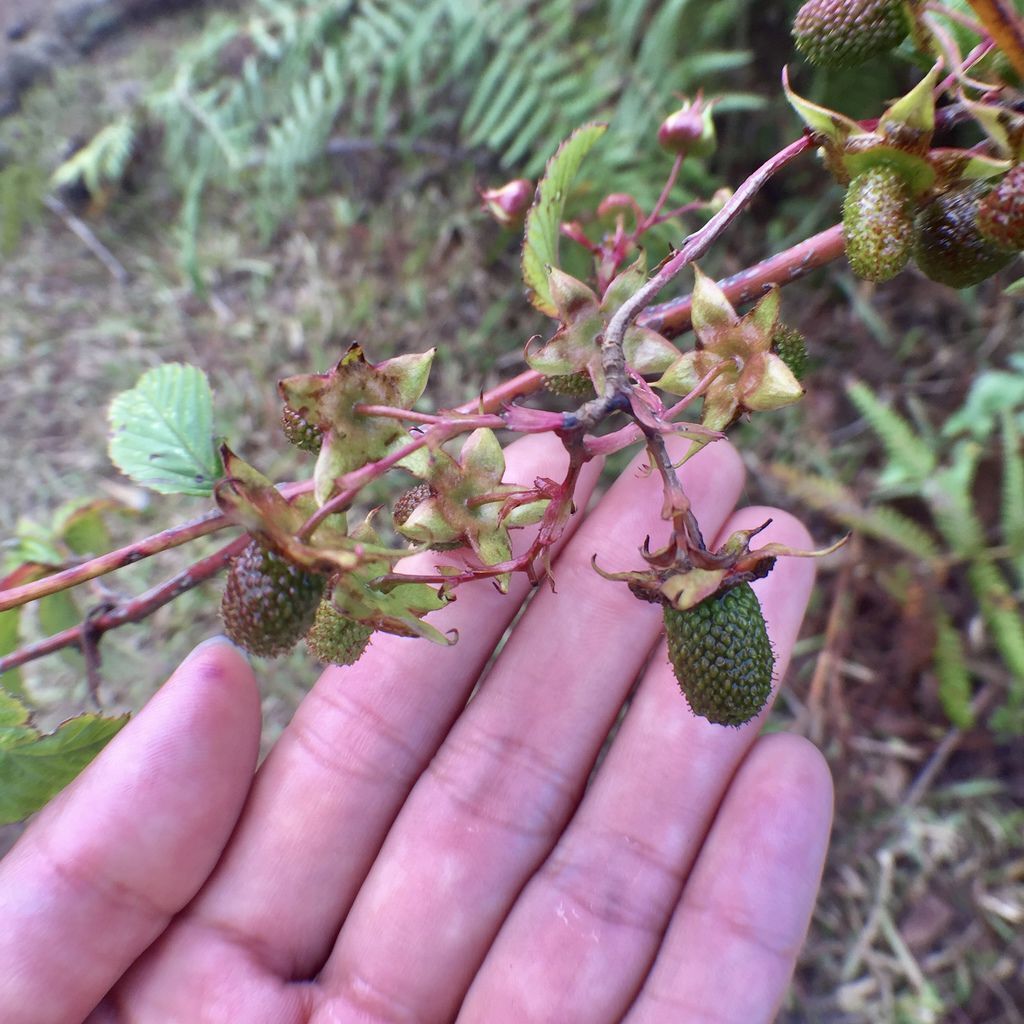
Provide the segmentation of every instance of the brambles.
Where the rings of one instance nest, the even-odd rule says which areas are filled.
[[[763,709],[770,697],[774,658],[759,601],[749,583],[741,583],[684,611],[667,606],[663,612],[670,662],[691,710],[715,724],[739,726],[751,720]]]
[[[299,641],[312,624],[325,584],[325,577],[304,571],[253,540],[231,564],[222,600],[221,611],[226,633],[234,641],[252,654],[271,657],[287,652]]]
[[[793,35],[798,51],[813,64],[834,68],[854,66],[896,47],[911,30],[905,0],[807,0],[797,13],[793,27]]]
[[[853,179],[848,187],[843,204],[843,220],[847,257],[854,272],[860,277],[877,282],[889,280],[906,267],[911,251],[913,219],[909,191],[903,178],[895,168],[883,165],[870,168]]]
[[[373,631],[367,626],[339,613],[329,600],[323,600],[317,607],[314,622],[306,635],[306,643],[311,653],[322,662],[340,665],[349,665],[355,663],[366,649]]]
[[[977,221],[980,198],[984,190],[976,185],[940,194],[920,211],[915,221],[914,258],[921,271],[932,280],[956,288],[965,288],[979,283],[1007,265],[1016,255],[998,247],[981,234]]]

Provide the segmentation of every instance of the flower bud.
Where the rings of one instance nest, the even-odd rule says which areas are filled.
[[[683,105],[663,121],[658,131],[658,141],[663,148],[671,153],[683,156],[691,154],[699,158],[705,158],[713,152],[716,144],[716,134],[711,114],[713,102],[704,104],[703,96],[699,94],[693,101],[684,101]]]
[[[514,228],[522,224],[535,192],[533,183],[526,179],[515,179],[496,189],[479,190],[486,211],[503,227]]]

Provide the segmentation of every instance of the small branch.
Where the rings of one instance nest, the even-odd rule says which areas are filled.
[[[224,547],[161,584],[138,596],[98,615],[89,616],[80,624],[22,648],[0,659],[0,674],[65,648],[76,647],[83,651],[90,650],[94,659],[96,643],[105,632],[128,623],[140,622],[159,608],[221,572],[236,555],[240,553],[250,541],[249,534],[243,534]]]
[[[659,222],[658,218],[675,184],[685,156],[681,153],[676,155],[667,181],[657,201],[649,214],[637,227],[637,236]]]
[[[59,198],[47,194],[43,200],[43,204],[63,221],[66,226],[74,233],[99,260],[115,280],[120,284],[126,284],[131,278],[127,270],[98,238],[84,221],[71,212]]]
[[[506,425],[500,415],[494,414],[471,415],[462,413],[430,414],[394,407],[357,403],[354,410],[358,415],[389,418],[429,425],[450,426],[462,429],[470,429],[487,428],[500,429]]]
[[[219,511],[210,511],[199,517],[90,560],[24,585],[0,591],[0,612],[4,611],[91,580],[216,531],[230,525]]]
[[[1014,9],[1004,0],[967,0],[987,32],[1010,62],[1019,76],[1024,77],[1024,24]]]
[[[773,284],[784,286],[837,259],[845,253],[842,225],[838,224],[717,283],[732,303],[738,304],[754,300]],[[690,329],[691,295],[647,307],[637,318],[637,324],[671,337]]]
[[[805,135],[775,154],[743,182],[721,209],[700,229],[689,236],[678,251],[628,300],[613,315],[602,342],[602,366],[606,381],[604,395],[585,403],[575,414],[575,429],[590,430],[614,409],[622,405],[619,396],[627,387],[623,345],[625,331],[652,299],[688,265],[702,256],[742,212],[771,177],[814,145],[812,138]]]

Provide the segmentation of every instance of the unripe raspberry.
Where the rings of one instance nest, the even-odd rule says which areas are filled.
[[[543,381],[544,386],[551,393],[563,397],[586,399],[594,397],[595,393],[590,376],[584,371],[578,371],[574,373],[544,376]]]
[[[1005,176],[980,202],[977,213],[977,226],[983,237],[1001,249],[1016,252],[1024,249],[1024,164],[1016,164]]]
[[[798,381],[802,380],[806,371],[808,358],[805,336],[797,329],[781,324],[777,329],[772,339],[772,347],[790,370]]]
[[[956,288],[964,288],[980,283],[1008,264],[1016,255],[998,247],[981,234],[977,220],[980,201],[985,186],[972,185],[967,187],[942,193],[920,211],[915,222],[914,257],[922,272],[932,280]]]
[[[741,583],[682,612],[670,606],[663,611],[670,661],[681,688],[693,712],[716,724],[739,726],[754,718],[766,704],[771,692],[774,657],[759,601],[749,583]]]
[[[828,67],[851,67],[894,48],[908,35],[910,28],[904,0],[807,0],[797,13],[793,27],[793,35],[798,51],[813,64]]]
[[[231,563],[222,600],[221,611],[226,633],[230,639],[255,655],[270,657],[285,653],[293,647],[307,630],[312,622],[325,585],[324,577],[310,573],[294,565],[254,540]]]
[[[281,421],[283,431],[288,441],[297,448],[318,455],[322,444],[323,434],[322,430],[314,424],[310,423],[299,413],[286,405],[282,409]]]
[[[354,664],[364,652],[373,632],[372,628],[341,614],[330,601],[326,600],[319,604],[314,622],[306,636],[306,643],[312,654],[322,662],[340,665]]]
[[[894,167],[883,164],[871,167],[857,175],[848,186],[843,205],[843,222],[847,257],[854,272],[858,277],[877,282],[889,280],[901,271],[908,261],[911,249],[913,220],[910,190],[905,180]]]

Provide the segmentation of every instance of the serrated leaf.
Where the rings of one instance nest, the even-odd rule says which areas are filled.
[[[550,316],[556,316],[557,312],[549,287],[549,268],[559,267],[558,250],[560,226],[568,193],[585,156],[608,128],[603,124],[588,124],[577,129],[563,142],[549,162],[537,189],[535,200],[526,218],[522,259],[522,273],[531,303],[540,311]]]
[[[112,718],[94,714],[84,714],[65,721],[53,733],[43,734],[32,725],[28,708],[12,695],[0,691],[0,825],[21,820],[38,810],[79,774],[129,719],[127,715]]]
[[[117,396],[111,404],[108,416],[111,429],[109,452],[112,462],[133,481],[160,493],[170,494],[209,495],[222,471],[214,444],[213,396],[205,374],[199,368],[186,364],[169,363],[161,365],[143,374],[134,388]]]

